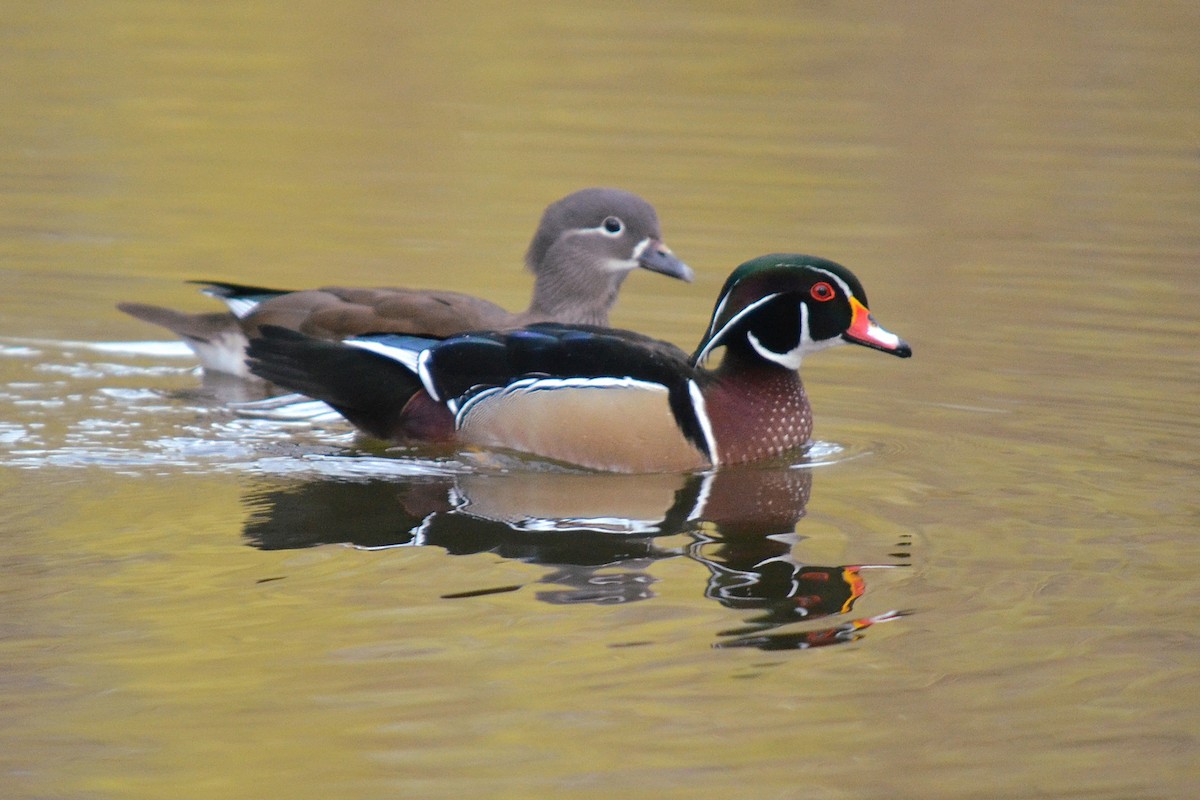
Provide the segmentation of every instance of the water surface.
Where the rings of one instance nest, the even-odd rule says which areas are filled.
[[[0,795],[14,798],[303,797],[1189,797],[1200,777],[1196,764],[1197,431],[1200,177],[1200,15],[1191,4],[955,4],[594,7],[575,4],[449,6],[131,3],[20,5],[0,11],[0,103],[0,565]],[[380,450],[337,423],[261,420],[230,405],[254,393],[201,381],[186,353],[112,307],[120,299],[211,310],[184,280],[205,278],[299,287],[330,283],[434,286],[482,293],[514,309],[528,301],[520,259],[544,204],[584,185],[617,185],[646,195],[660,210],[668,242],[699,274],[693,286],[632,275],[614,322],[692,346],[731,267],[779,249],[814,252],[848,265],[862,278],[879,321],[915,346],[907,362],[853,347],[815,355],[804,367],[820,443],[808,461],[695,476],[597,477],[493,454]]]

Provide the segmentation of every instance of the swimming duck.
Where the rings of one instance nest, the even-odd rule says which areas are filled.
[[[514,330],[467,333],[441,340],[390,334],[365,336],[332,343],[268,325],[249,347],[249,369],[266,380],[326,402],[369,436],[401,442],[436,442],[515,450],[594,469],[633,472],[697,470],[800,453],[809,442],[813,426],[811,407],[798,371],[805,355],[847,342],[908,358],[911,346],[875,323],[861,283],[847,268],[826,259],[800,254],[773,254],[750,260],[733,271],[719,294],[708,328],[691,356],[671,344],[629,331],[552,323],[537,324]],[[719,347],[725,350],[719,366],[711,370],[703,365]]]
[[[625,277],[637,267],[690,282],[694,273],[664,244],[656,211],[650,203],[635,194],[616,189],[588,187],[547,206],[524,259],[536,278],[531,303],[527,310],[515,314],[484,299],[456,292],[397,288],[326,287],[302,292],[227,283],[199,281],[205,293],[226,303],[231,313],[192,314],[138,303],[120,303],[117,308],[135,317],[171,330],[195,352],[205,370],[250,379],[245,360],[246,341],[266,325],[285,327],[325,339],[338,340],[361,334],[388,332],[444,337],[474,329],[505,330],[546,321],[604,326]]]

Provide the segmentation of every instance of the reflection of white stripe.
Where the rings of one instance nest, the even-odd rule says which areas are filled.
[[[148,355],[166,357],[194,357],[194,351],[182,341],[144,341],[112,342],[61,340],[15,337],[1,337],[0,342],[0,354],[18,356],[36,355],[34,351],[27,349],[33,347],[52,348],[57,350],[72,349],[81,349],[97,352],[134,355]]]
[[[761,298],[740,311],[717,331],[708,337],[708,342],[695,360],[697,364],[701,363],[707,356],[711,348],[720,345],[719,339],[728,329],[754,310],[768,302],[780,296],[780,293],[773,293]],[[713,325],[718,315],[714,313]]]
[[[515,381],[502,387],[493,387],[480,392],[472,397],[455,411],[451,401],[446,401],[455,415],[456,428],[461,428],[463,423],[474,407],[488,401],[501,399],[506,395],[525,394],[537,391],[552,391],[558,389],[579,388],[605,390],[618,389],[633,389],[663,393],[668,393],[668,389],[662,384],[625,377],[621,378],[605,377],[590,378],[575,377],[571,378],[527,378]]]
[[[704,514],[711,491],[712,485],[716,476],[716,472],[710,471],[703,475],[700,488],[697,493],[696,501],[692,509],[687,518],[688,521],[702,519]]]
[[[710,420],[708,415],[704,398],[698,386],[694,380],[690,380],[688,384],[689,394],[692,401],[693,409],[705,438],[709,457],[712,466],[719,466],[719,458],[717,448],[717,444]]]
[[[621,534],[653,534],[661,531],[661,520],[645,520],[614,517],[576,518],[572,517],[560,518],[542,518],[530,517],[508,525],[519,530],[542,532],[571,531],[594,531]]]

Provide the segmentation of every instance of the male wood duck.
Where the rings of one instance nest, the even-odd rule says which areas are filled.
[[[905,358],[911,355],[910,345],[878,325],[868,309],[865,292],[851,271],[833,262],[808,255],[775,254],[745,262],[731,274],[719,295],[708,329],[691,357],[671,344],[628,331],[548,323],[505,332],[470,333],[438,341],[413,336],[371,335],[334,343],[269,326],[249,347],[249,369],[267,380],[326,402],[371,437],[402,442],[436,442],[511,449],[590,468],[630,472],[686,471],[772,458],[803,450],[813,428],[811,408],[798,372],[804,355],[849,341]],[[720,346],[726,351],[718,368],[710,370],[702,364]]]
[[[207,287],[203,292],[226,302],[232,313],[191,314],[137,303],[120,303],[117,308],[142,320],[168,328],[192,348],[205,370],[249,378],[245,360],[246,342],[265,325],[280,326],[334,341],[361,334],[387,332],[444,337],[470,330],[504,330],[547,321],[605,326],[623,281],[632,270],[641,268],[690,282],[694,273],[664,244],[656,211],[651,204],[637,195],[617,189],[589,188],[574,193],[548,206],[526,254],[526,264],[536,277],[531,304],[524,312],[512,313],[486,300],[455,292],[388,288],[325,287],[306,291],[289,291],[227,283],[196,281]]]

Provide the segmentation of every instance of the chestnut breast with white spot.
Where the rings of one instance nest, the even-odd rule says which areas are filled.
[[[803,448],[809,441],[813,426],[811,407],[799,375],[794,371],[771,368],[752,372],[739,372],[736,380],[726,381],[718,380],[704,389],[706,408],[711,421],[720,465],[724,465],[776,457]]]

